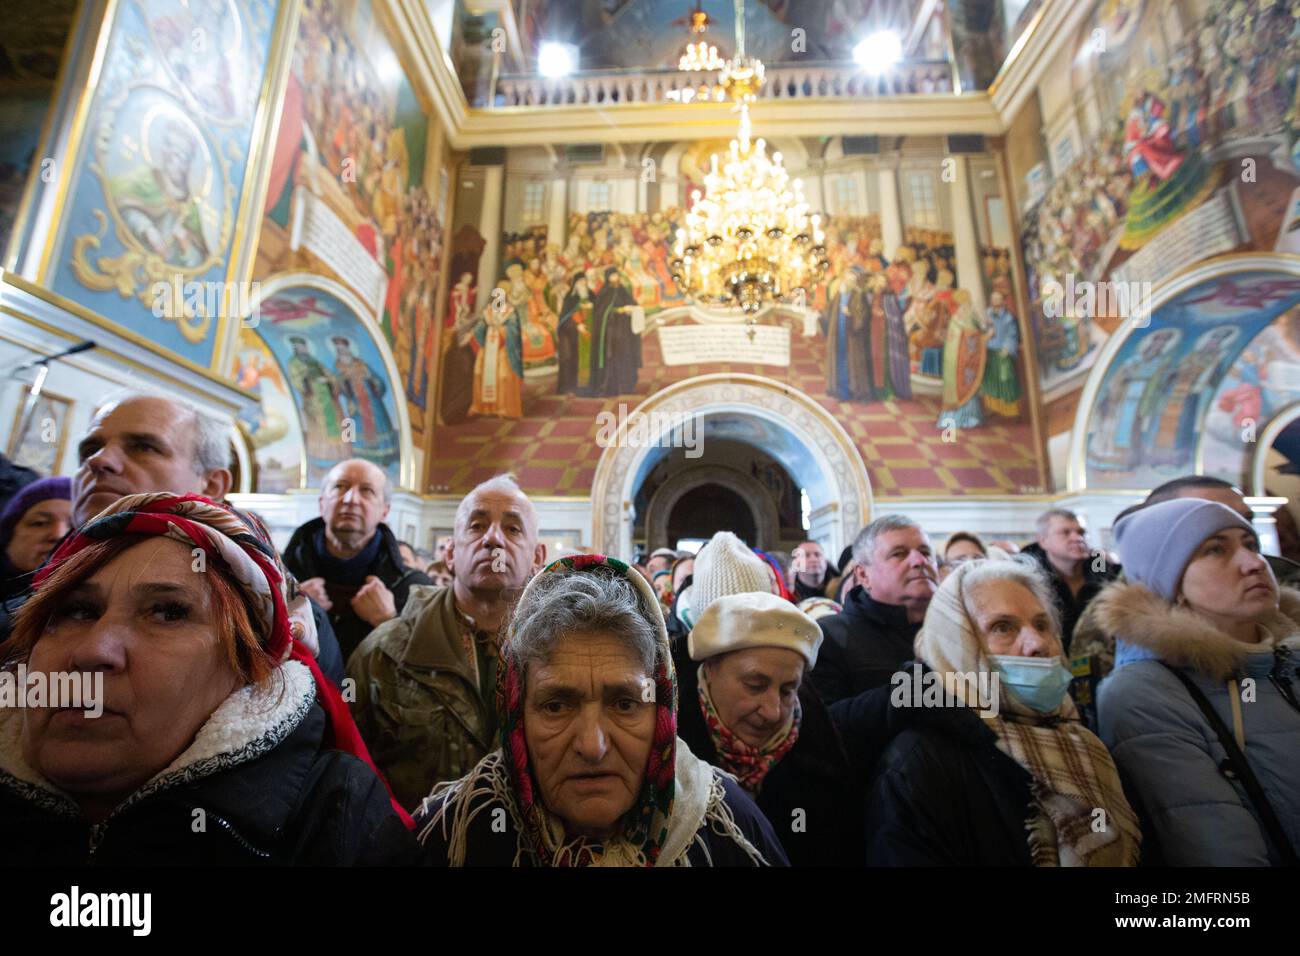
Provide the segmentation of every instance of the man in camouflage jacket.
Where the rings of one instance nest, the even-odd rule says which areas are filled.
[[[349,658],[347,675],[354,683],[353,715],[373,758],[402,806],[413,810],[437,783],[458,779],[496,745],[495,690],[499,641],[503,639],[511,608],[529,577],[545,563],[546,547],[538,541],[538,520],[532,504],[509,476],[498,476],[478,486],[457,508],[455,535],[445,558],[455,577],[449,587],[414,586],[400,616],[377,627]]]

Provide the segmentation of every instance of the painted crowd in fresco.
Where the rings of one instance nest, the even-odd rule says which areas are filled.
[[[679,210],[649,213],[572,213],[564,239],[552,242],[543,225],[503,237],[503,274],[481,311],[473,308],[477,297],[473,274],[463,273],[449,294],[442,417],[450,425],[472,416],[525,417],[528,391],[585,397],[610,397],[635,393],[643,360],[643,337],[656,327],[656,316],[688,303],[671,276],[671,251]],[[818,314],[825,368],[825,395],[842,401],[863,403],[914,399],[914,386],[943,398],[935,428],[973,428],[992,418],[1019,421],[1022,410],[1019,324],[1014,313],[1009,250],[982,248],[981,264],[989,306],[982,314],[973,307],[969,291],[957,288],[953,237],[938,230],[908,227],[901,248],[886,256],[877,215],[862,217],[830,217],[827,225],[828,279],[811,290],[807,305]]]
[[[374,320],[394,355],[409,407],[414,439],[420,440],[428,401],[436,327],[434,310],[439,284],[449,184],[445,172],[437,173],[436,199],[429,188],[428,145],[429,121],[404,74],[385,66],[398,63],[394,51],[367,0],[349,4],[334,0],[307,0],[303,7],[281,122],[275,146],[258,267],[259,277],[299,269],[334,275],[321,260],[288,247],[296,203],[303,202],[302,189],[324,205],[354,240],[353,252],[378,264],[385,280]]]
[[[1045,283],[1102,279],[1219,190],[1233,187],[1237,204],[1251,206],[1250,182],[1235,183],[1242,156],[1274,167],[1300,188],[1300,160],[1297,76],[1300,71],[1300,19],[1293,3],[1237,0],[1211,5],[1204,19],[1188,25],[1182,37],[1168,47],[1164,38],[1173,14],[1169,0],[1106,0],[1098,4],[1084,36],[1080,59],[1096,66],[1087,84],[1104,115],[1099,133],[1087,139],[1080,155],[1050,184],[1043,199],[1026,215],[1023,238],[1033,321],[1045,386],[1080,377],[1123,316],[1071,313],[1049,318],[1039,297]],[[1283,226],[1274,216],[1253,217],[1247,208],[1245,242],[1255,249],[1284,248]]]

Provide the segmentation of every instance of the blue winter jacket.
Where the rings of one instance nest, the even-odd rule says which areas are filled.
[[[1189,692],[1170,668],[1178,668],[1200,688],[1226,726],[1246,745],[1242,748],[1292,847],[1300,851],[1300,635],[1300,591],[1281,589],[1281,610],[1264,623],[1265,638],[1256,646],[1229,639],[1204,617],[1188,608],[1173,607],[1139,584],[1112,584],[1096,600],[1096,617],[1104,632],[1117,638],[1115,671],[1100,685],[1098,703],[1100,736],[1110,749],[1134,800],[1143,807],[1145,830],[1153,830],[1165,864],[1273,866],[1283,861],[1278,847],[1270,839],[1243,785],[1221,772],[1228,753]]]

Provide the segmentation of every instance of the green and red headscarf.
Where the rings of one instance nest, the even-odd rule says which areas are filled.
[[[549,574],[605,574],[627,579],[638,593],[643,612],[655,627],[657,650],[654,676],[656,716],[654,734],[642,790],[631,812],[622,837],[635,858],[653,867],[667,838],[674,798],[676,757],[676,680],[664,620],[656,594],[641,574],[622,561],[601,555],[577,555],[554,560],[530,581],[524,596]],[[526,832],[522,835],[539,861],[552,865],[588,866],[609,849],[598,842],[565,834],[563,824],[545,809],[530,765],[524,730],[524,677],[511,651],[509,639],[503,647],[498,679],[497,703],[502,749],[516,802]]]
[[[340,692],[323,675],[316,661],[318,642],[310,603],[282,562],[264,526],[255,517],[200,496],[156,493],[124,496],[80,530],[66,538],[33,580],[37,590],[59,565],[92,544],[124,535],[162,536],[201,552],[226,572],[245,599],[265,652],[279,665],[294,659],[308,668],[316,683],[317,699],[325,712],[333,748],[355,755],[378,773]],[[392,805],[408,827],[414,827],[410,817],[394,800]]]

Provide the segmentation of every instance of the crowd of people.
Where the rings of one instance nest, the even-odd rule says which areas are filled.
[[[176,399],[132,394],[101,407],[78,444],[79,471],[70,479],[0,472],[4,616],[0,621],[0,675],[92,675],[102,685],[96,705],[0,706],[0,831],[6,864],[419,864],[436,866],[1295,865],[1300,844],[1300,593],[1289,587],[1300,567],[1264,554],[1242,493],[1224,481],[1194,475],[1165,484],[1114,522],[1115,553],[1095,546],[1075,513],[1050,508],[1025,547],[960,531],[938,547],[920,524],[898,513],[876,517],[833,564],[819,541],[768,554],[721,530],[694,553],[662,547],[637,560],[587,553],[548,554],[534,505],[509,474],[483,481],[458,503],[453,530],[430,555],[397,540],[386,523],[392,493],[383,470],[361,459],[338,462],[320,490],[319,513],[278,550],[259,516],[224,502],[232,481],[223,424]]]

